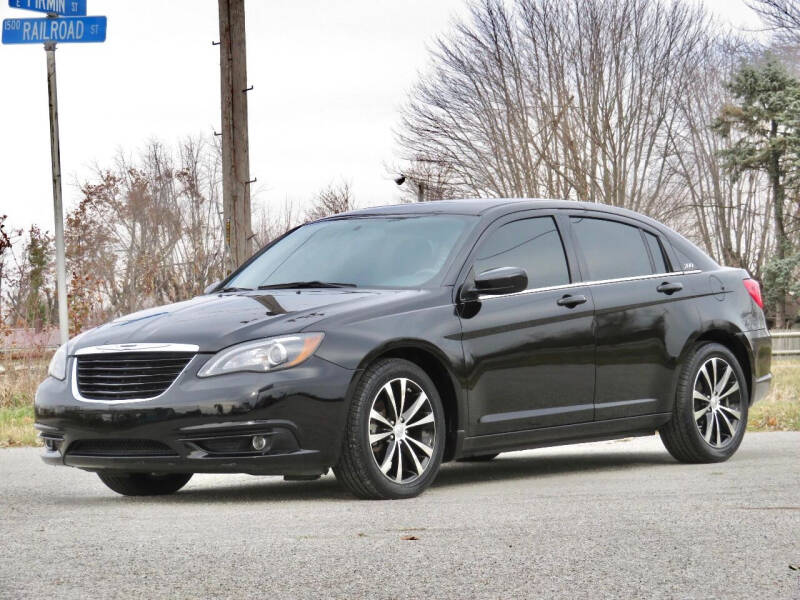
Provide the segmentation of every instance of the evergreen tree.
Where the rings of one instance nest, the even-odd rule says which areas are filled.
[[[25,301],[25,318],[27,323],[39,331],[45,324],[50,322],[51,305],[55,299],[47,280],[53,251],[51,238],[46,232],[42,232],[36,225],[30,227],[28,243],[25,250],[28,269],[27,274],[27,297]]]
[[[722,155],[727,168],[735,179],[749,171],[764,171],[768,174],[773,200],[773,222],[776,246],[775,255],[765,272],[767,296],[774,314],[775,327],[784,327],[786,320],[786,295],[791,285],[791,274],[797,261],[786,232],[784,217],[787,187],[797,185],[800,167],[800,81],[793,77],[777,59],[768,55],[760,64],[742,65],[727,87],[738,103],[725,105],[711,127],[721,135],[736,140]]]

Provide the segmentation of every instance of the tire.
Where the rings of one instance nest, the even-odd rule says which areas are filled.
[[[697,346],[684,364],[679,375],[675,404],[671,420],[658,431],[666,448],[673,457],[683,463],[709,463],[725,461],[735,453],[741,443],[746,429],[749,404],[749,395],[745,376],[741,366],[731,351],[716,342]]]
[[[468,463],[473,462],[488,462],[492,460],[497,457],[501,453],[495,453],[491,454],[472,456],[464,457],[457,459],[457,462],[464,462]]]
[[[192,473],[180,474],[161,474],[133,473],[99,472],[98,476],[104,484],[112,490],[122,495],[131,496],[147,496],[172,494],[182,488],[192,478]]]
[[[402,499],[417,496],[433,482],[441,465],[446,435],[443,406],[437,389],[426,373],[414,363],[401,359],[385,359],[377,362],[367,369],[357,386],[350,404],[339,462],[334,468],[336,479],[357,497],[367,499]],[[405,401],[402,391],[404,385],[406,390]],[[403,407],[396,416],[402,401]]]

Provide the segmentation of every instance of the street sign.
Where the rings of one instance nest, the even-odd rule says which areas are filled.
[[[16,8],[66,16],[85,16],[87,13],[87,0],[9,0],[9,7]]]
[[[61,43],[81,43],[104,42],[106,38],[107,18],[103,16],[82,17],[37,18],[25,19],[7,19],[3,20],[2,39],[2,44],[28,44],[52,42]]]

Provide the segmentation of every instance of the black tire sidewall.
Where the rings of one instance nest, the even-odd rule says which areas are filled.
[[[711,461],[722,461],[727,459],[735,453],[741,443],[746,431],[749,405],[749,392],[744,372],[738,360],[732,352],[722,345],[714,343],[710,343],[699,347],[691,358],[686,367],[686,371],[679,384],[677,410],[683,425],[690,433],[696,450]],[[693,398],[694,384],[700,368],[706,361],[714,357],[722,358],[733,368],[740,388],[741,406],[741,423],[732,441],[721,448],[714,448],[707,443],[701,434],[694,419],[694,402]]]
[[[356,447],[361,454],[360,459],[364,461],[369,477],[381,496],[388,498],[406,498],[418,495],[430,485],[437,475],[442,461],[446,436],[444,410],[438,391],[430,378],[422,369],[413,363],[402,359],[390,359],[377,365],[377,370],[369,374],[364,386],[359,386],[360,394],[354,400],[357,404],[357,429],[355,433],[359,438]],[[369,415],[373,400],[381,387],[391,380],[404,377],[410,379],[420,386],[430,401],[434,416],[435,430],[434,448],[429,465],[422,476],[410,483],[398,484],[391,481],[382,473],[375,462],[369,442]]]

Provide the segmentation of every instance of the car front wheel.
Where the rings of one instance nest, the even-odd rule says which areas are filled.
[[[742,441],[747,423],[749,400],[748,390],[744,373],[736,357],[724,345],[709,343],[696,348],[683,367],[679,379],[673,416],[669,423],[659,430],[660,437],[670,454],[681,462],[692,463],[720,462],[728,459],[735,453]]]
[[[398,499],[416,496],[428,487],[437,475],[443,457],[445,434],[445,420],[441,400],[434,384],[425,372],[415,364],[401,359],[386,359],[376,363],[366,371],[356,389],[349,411],[341,457],[334,469],[337,479],[356,496],[369,499]]]
[[[192,473],[169,474],[129,473],[107,472],[99,472],[98,476],[104,484],[112,490],[120,494],[130,496],[143,496],[172,494],[182,488],[192,477]]]

